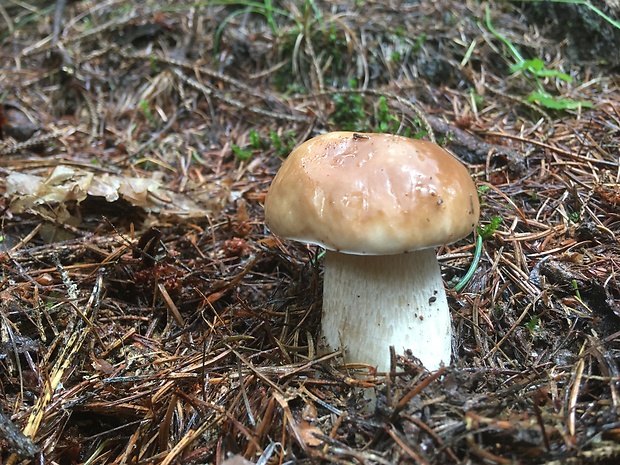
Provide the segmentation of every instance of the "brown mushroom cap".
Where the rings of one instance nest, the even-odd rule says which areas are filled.
[[[434,143],[393,135],[344,132],[332,132],[308,140],[294,150],[285,161],[271,184],[265,203],[266,222],[272,232],[282,237],[320,245],[328,249],[353,254],[384,255],[402,253],[451,243],[470,234],[479,218],[479,205],[476,187],[466,168],[451,154]]]

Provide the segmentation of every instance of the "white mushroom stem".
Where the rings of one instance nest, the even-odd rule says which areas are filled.
[[[407,348],[430,370],[435,370],[442,364],[449,365],[451,352],[451,330],[450,315],[443,283],[434,248],[401,254],[378,256],[345,254],[327,250],[325,258],[322,333],[327,345],[332,349],[343,348],[346,363],[365,363],[376,367],[379,372],[390,371],[390,346],[394,346],[396,353],[402,355]]]

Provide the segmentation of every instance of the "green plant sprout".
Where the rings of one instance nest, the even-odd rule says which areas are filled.
[[[483,228],[477,227],[477,234],[475,250],[469,269],[463,277],[453,288],[454,291],[459,292],[464,288],[473,276],[474,273],[478,266],[481,257],[483,240],[492,236],[502,222],[502,217],[493,217],[488,225]]]
[[[495,233],[499,226],[504,220],[500,217],[494,217],[490,219],[490,223],[483,228],[477,227],[478,235],[482,237],[482,239],[487,239],[491,237]]]
[[[407,127],[400,131],[401,127],[401,120],[391,112],[389,105],[387,103],[387,99],[383,96],[379,96],[378,102],[375,114],[375,126],[374,131],[384,133],[399,133],[404,136],[411,137],[412,132],[410,127]]]
[[[394,123],[399,124],[400,123],[397,117],[390,113],[390,110],[385,97],[379,97],[376,113],[377,126],[380,132],[388,132]]]
[[[231,149],[235,157],[240,160],[247,160],[251,157],[253,153],[252,149],[248,148],[243,148],[235,144],[231,145]]]
[[[333,98],[335,108],[329,122],[340,130],[347,131],[372,132],[398,134],[420,140],[427,132],[421,129],[414,133],[414,129],[424,127],[419,118],[414,118],[411,127],[403,125],[403,121],[393,113],[393,109],[388,105],[387,97],[380,95],[371,117],[366,109],[365,96],[361,93],[336,93]],[[350,79],[349,85],[352,89],[356,87],[358,82],[354,79]]]
[[[297,143],[294,131],[288,131],[280,135],[275,131],[269,131],[269,138],[261,137],[258,131],[253,129],[249,131],[250,142],[246,147],[242,147],[236,144],[231,145],[231,149],[235,157],[241,160],[246,160],[250,158],[256,150],[273,149],[277,157],[286,157],[292,150]]]
[[[539,324],[540,320],[538,316],[533,316],[530,320],[530,321],[525,324],[525,326],[531,334],[533,334],[541,330]]]
[[[364,107],[364,96],[361,94],[335,94],[333,98],[334,106],[335,110],[331,117],[331,122],[341,130],[348,131],[369,131],[369,126],[368,119]],[[357,87],[357,81],[354,79],[349,79],[349,87],[353,89]]]
[[[581,295],[579,290],[577,280],[573,278],[571,282],[573,290],[575,291],[575,295],[580,302],[581,300]]]
[[[479,107],[483,104],[484,100],[483,96],[478,94],[474,88],[470,88],[469,90],[470,96],[473,100],[474,104]]]
[[[152,110],[151,109],[147,100],[140,100],[139,105],[140,111],[143,115],[152,125],[156,125],[157,121]]]
[[[575,212],[571,212],[568,216],[568,218],[572,223],[576,224],[580,222],[580,212],[576,211]]]
[[[250,140],[250,145],[255,149],[260,149],[262,146],[262,140],[259,134],[256,130],[250,130],[249,134]]]
[[[568,75],[559,71],[546,68],[544,62],[537,58],[526,60],[509,40],[494,28],[491,22],[488,4],[485,9],[485,14],[486,26],[491,33],[506,46],[515,62],[510,68],[511,73],[522,73],[526,76],[533,76],[537,89],[536,91],[531,92],[527,99],[528,102],[532,102],[549,109],[560,110],[575,109],[581,107],[593,107],[590,102],[572,100],[572,99],[554,97],[547,93],[539,79],[549,77],[558,79],[568,82],[572,82],[572,78]]]
[[[249,133],[250,142],[249,147],[242,147],[236,144],[231,145],[231,149],[235,157],[241,160],[246,160],[252,157],[253,151],[263,148],[263,142],[259,134],[256,130],[252,129]]]
[[[273,130],[269,132],[269,138],[271,142],[271,146],[275,151],[276,156],[282,157],[286,157],[290,153],[297,143],[294,131],[287,131],[281,136]]]
[[[572,78],[568,75],[559,71],[546,68],[544,62],[538,58],[520,61],[511,66],[510,69],[511,73],[516,73],[522,71],[528,71],[538,77],[551,77],[560,79],[566,82],[572,82]]]

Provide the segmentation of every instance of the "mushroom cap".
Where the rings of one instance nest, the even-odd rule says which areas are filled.
[[[328,249],[346,253],[365,255],[385,255],[402,253],[451,243],[470,234],[479,218],[479,204],[476,187],[465,166],[452,155],[436,144],[395,135],[345,132],[332,132],[310,139],[296,148],[284,162],[272,182],[265,201],[266,223],[273,233],[281,237],[320,245]]]

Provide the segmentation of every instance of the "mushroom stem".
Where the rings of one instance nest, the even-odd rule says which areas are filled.
[[[430,248],[403,254],[375,256],[345,254],[327,250],[325,258],[322,334],[330,349],[343,348],[346,363],[366,363],[376,367],[379,372],[390,371],[390,359],[389,346],[394,346],[396,352],[401,354],[409,348],[428,370],[438,369],[441,364],[449,364],[451,352],[451,331],[450,314],[442,279],[434,248]]]

